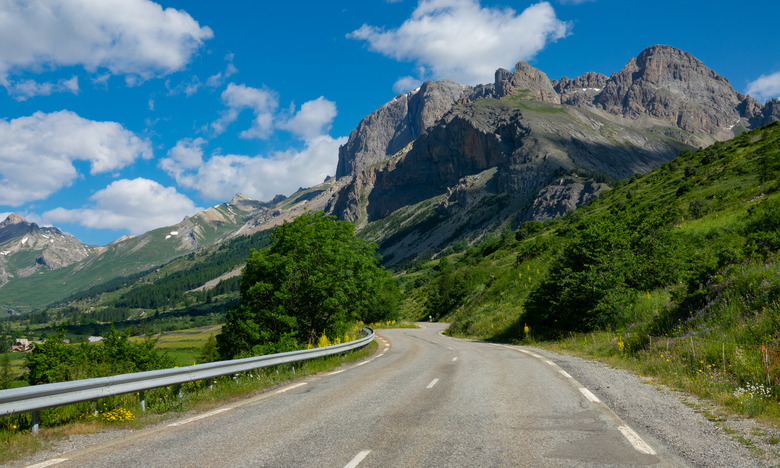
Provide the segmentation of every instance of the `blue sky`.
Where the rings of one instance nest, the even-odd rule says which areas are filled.
[[[41,225],[54,225],[88,243],[103,245],[127,233],[138,234],[153,228],[170,225],[209,206],[228,201],[237,192],[262,201],[318,183],[335,172],[339,147],[363,117],[401,92],[414,90],[424,79],[450,79],[465,84],[491,83],[496,68],[511,69],[523,59],[555,79],[594,71],[611,75],[651,44],[667,44],[685,50],[728,79],[737,91],[750,94],[762,102],[780,95],[780,39],[776,32],[780,2],[576,0],[542,2],[457,0],[374,0],[274,2],[245,0],[0,0],[0,220],[13,211]]]

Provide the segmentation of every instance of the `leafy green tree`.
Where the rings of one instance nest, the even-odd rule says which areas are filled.
[[[217,344],[220,355],[227,359],[241,355],[270,353],[293,350],[304,346],[308,342],[314,343],[324,334],[333,336],[342,333],[347,323],[356,320],[371,322],[388,317],[396,311],[398,304],[398,288],[389,273],[378,265],[379,260],[375,254],[376,246],[356,237],[352,223],[337,220],[321,213],[306,213],[295,220],[278,227],[272,234],[273,243],[267,250],[253,251],[244,268],[240,290],[242,304],[226,311],[226,324],[217,337]]]
[[[217,341],[215,335],[211,335],[204,344],[201,350],[201,353],[199,357],[199,362],[202,363],[213,362],[219,360],[219,355],[217,349]]]
[[[532,290],[525,304],[525,322],[533,329],[555,333],[562,331],[584,331],[600,328],[611,328],[621,324],[623,315],[639,291],[647,291],[670,284],[682,274],[682,266],[676,255],[676,245],[671,236],[665,216],[643,217],[633,214],[624,214],[607,218],[590,220],[587,224],[578,224],[576,237],[565,246],[560,256],[554,261],[546,278]]]
[[[4,353],[0,359],[0,389],[5,389],[10,388],[12,378],[11,371],[11,366],[10,357],[9,353]]]
[[[25,357],[26,365],[29,371],[27,376],[28,382],[32,385],[106,376],[172,367],[174,362],[169,356],[155,349],[155,340],[146,340],[142,342],[130,342],[128,332],[119,332],[112,327],[104,338],[103,343],[95,344],[83,343],[79,345],[70,345],[65,343],[64,332],[60,330],[42,344],[36,346],[34,350]]]

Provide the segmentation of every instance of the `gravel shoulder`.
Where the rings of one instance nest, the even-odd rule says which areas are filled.
[[[602,363],[538,348],[524,347],[533,350],[553,361],[596,395],[649,443],[667,447],[692,466],[699,467],[747,467],[780,466],[780,444],[769,444],[771,429],[750,419],[726,414],[707,402],[654,383],[651,379],[640,377],[629,371],[612,368]]]

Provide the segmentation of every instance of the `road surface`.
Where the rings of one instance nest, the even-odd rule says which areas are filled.
[[[420,329],[379,330],[379,352],[373,357],[334,372],[305,378],[248,400],[232,403],[193,417],[187,417],[55,457],[37,466],[76,467],[168,466],[173,467],[243,466],[248,467],[398,467],[687,466],[682,460],[621,421],[606,405],[551,361],[523,348],[457,339],[441,335],[446,325],[431,323]]]

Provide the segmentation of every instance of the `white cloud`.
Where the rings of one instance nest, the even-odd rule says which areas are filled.
[[[198,190],[204,197],[215,200],[227,200],[237,193],[242,193],[251,198],[268,201],[278,194],[289,195],[302,186],[307,187],[321,183],[328,176],[334,173],[338,158],[338,147],[346,143],[347,137],[335,139],[326,135],[321,135],[308,140],[301,151],[290,150],[276,153],[269,157],[236,155],[214,155],[195,172],[181,173],[176,177],[177,183],[181,186]]]
[[[185,216],[192,215],[204,209],[196,206],[187,196],[180,193],[173,187],[165,187],[154,181],[142,178],[137,178],[132,180],[124,179],[115,181],[105,188],[95,193],[90,199],[94,203],[94,207],[75,209],[58,208],[46,212],[42,215],[44,219],[55,224],[64,222],[77,223],[90,228],[126,229],[133,234],[140,234],[159,227],[178,223]]]
[[[209,27],[202,27],[186,12],[170,8],[163,9],[160,5],[149,0],[31,0],[24,2],[5,0],[0,2],[0,78],[7,84],[8,73],[72,66],[81,66],[91,73],[104,69],[115,75],[127,74],[131,81],[170,73],[184,68],[204,41],[214,36]]]
[[[754,81],[749,83],[746,92],[748,94],[760,101],[764,101],[776,97],[780,97],[780,71],[769,75],[763,75]]]
[[[249,156],[232,154],[211,156],[207,161],[203,162],[203,147],[206,142],[202,138],[180,140],[168,153],[168,157],[161,161],[160,166],[174,178],[179,186],[198,190],[203,197],[214,200],[227,200],[239,192],[258,200],[270,200],[277,194],[291,194],[300,187],[319,184],[328,176],[334,174],[338,158],[338,147],[346,143],[347,137],[333,139],[327,134],[337,113],[336,104],[322,97],[303,104],[298,112],[288,119],[278,123],[275,127],[287,130],[304,141],[304,149],[283,151],[268,155]],[[264,131],[272,131],[274,116],[271,111],[277,106],[275,95],[270,91],[231,85],[223,96],[223,100],[234,110],[245,107],[252,108],[258,115],[267,115],[269,121],[262,127]]]
[[[315,100],[304,103],[299,111],[291,118],[284,122],[277,124],[279,128],[287,130],[300,137],[307,140],[320,135],[327,134],[333,121],[337,113],[336,104],[328,100],[321,96],[321,97]]]
[[[151,144],[115,122],[102,122],[87,120],[70,111],[60,111],[52,113],[37,112],[31,116],[6,121],[0,119],[0,205],[18,206],[29,201],[43,199],[65,186],[70,185],[79,175],[73,161],[86,161],[90,163],[90,174],[96,174],[120,169],[132,163],[138,158],[152,158]]]
[[[398,79],[394,84],[393,88],[394,92],[401,93],[406,93],[411,91],[420,87],[424,81],[423,79],[412,77],[414,76],[406,76]]]
[[[234,58],[234,54],[231,53],[226,55],[225,59],[228,63],[224,72],[220,72],[216,74],[209,77],[206,82],[206,86],[214,88],[221,86],[223,84],[224,80],[237,73],[238,70],[233,63]]]
[[[513,9],[482,8],[477,0],[421,0],[410,18],[399,27],[388,31],[365,24],[359,29],[351,33],[346,37],[368,41],[371,50],[381,53],[396,60],[413,61],[425,68],[434,79],[448,78],[465,84],[491,83],[495,70],[500,67],[511,69],[517,61],[531,59],[550,42],[564,37],[568,34],[570,26],[556,18],[555,11],[547,1],[527,7],[519,16]]]
[[[185,172],[192,169],[197,168],[203,164],[203,147],[207,142],[202,138],[199,137],[194,139],[186,138],[178,141],[174,147],[168,151],[168,158],[163,158],[160,162],[160,167],[174,177],[180,177]]]
[[[240,111],[244,109],[251,109],[255,116],[252,126],[248,129],[241,132],[239,136],[243,138],[265,138],[269,136],[273,128],[274,114],[278,106],[278,99],[276,93],[270,90],[250,87],[243,84],[237,85],[231,82],[221,96],[222,100],[229,108],[221,114],[219,119],[209,126],[215,134],[222,134],[229,124],[236,120]]]
[[[65,92],[70,92],[78,95],[79,89],[78,77],[74,76],[69,79],[62,79],[55,83],[49,82],[40,83],[33,80],[23,80],[8,84],[8,90],[12,97],[18,101],[22,101],[35,96],[47,96],[54,93]]]

